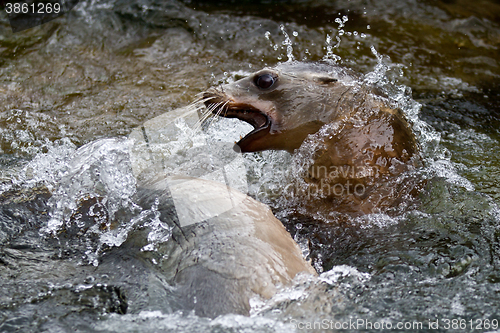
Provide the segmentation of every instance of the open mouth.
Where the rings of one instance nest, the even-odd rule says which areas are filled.
[[[255,128],[255,129],[243,137],[237,144],[243,151],[246,143],[253,139],[268,133],[271,127],[271,118],[261,111],[249,105],[244,104],[228,103],[227,104],[221,103],[215,103],[210,100],[210,103],[206,103],[207,108],[212,111],[213,114],[227,118],[236,118],[246,122]],[[222,104],[216,108],[215,104]]]

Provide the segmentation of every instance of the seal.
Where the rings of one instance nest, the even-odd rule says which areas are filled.
[[[209,89],[203,95],[208,111],[222,117],[237,118],[250,124],[255,128],[235,144],[235,149],[245,152],[253,152],[272,149],[293,152],[298,150],[306,139],[316,141],[308,170],[303,177],[310,185],[308,192],[313,188],[317,197],[325,200],[330,210],[333,202],[336,210],[356,215],[380,211],[381,207],[390,207],[398,196],[393,187],[381,186],[390,179],[418,165],[418,145],[414,134],[402,111],[391,106],[391,101],[375,85],[368,83],[362,76],[344,68],[324,63],[286,62],[271,68],[266,68],[236,82]]]
[[[300,272],[317,275],[310,263],[303,259],[301,250],[280,222],[274,216],[269,207],[236,190],[218,182],[183,176],[156,175],[143,183],[137,193],[138,202],[144,207],[151,207],[156,201],[160,221],[166,221],[173,229],[171,238],[161,250],[164,260],[156,266],[167,280],[175,287],[175,297],[179,303],[179,308],[185,310],[194,310],[197,315],[214,318],[223,314],[233,313],[245,315],[249,315],[250,305],[249,300],[256,295],[268,300],[275,294],[279,286],[287,285]]]

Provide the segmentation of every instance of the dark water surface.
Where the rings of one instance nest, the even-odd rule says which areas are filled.
[[[0,332],[32,331],[187,332],[292,332],[297,323],[367,321],[374,323],[422,323],[421,331],[497,331],[500,318],[500,208],[500,4],[494,0],[310,1],[103,1],[81,1],[69,14],[41,26],[13,35],[3,12],[0,21]],[[370,215],[348,225],[335,225],[319,216],[302,216],[289,207],[290,203],[258,192],[269,176],[267,169],[290,160],[290,155],[268,152],[249,155],[249,171],[257,179],[248,191],[270,206],[311,259],[321,278],[302,278],[269,301],[254,305],[251,317],[228,315],[212,320],[177,310],[168,284],[154,267],[162,258],[155,246],[171,236],[151,211],[142,210],[133,203],[135,184],[127,161],[127,141],[120,139],[145,121],[194,101],[196,94],[215,84],[226,82],[289,59],[288,46],[296,60],[315,61],[327,58],[375,78],[409,115],[419,136],[426,166],[418,171],[428,179],[417,206],[396,216]],[[118,222],[126,227],[112,232],[109,224]],[[274,178],[265,186],[284,185]],[[86,219],[82,211],[92,209],[92,218]],[[428,328],[438,320],[439,329]],[[318,331],[329,331],[329,327],[316,327]]]

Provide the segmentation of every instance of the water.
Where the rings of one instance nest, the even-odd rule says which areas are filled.
[[[82,1],[71,13],[40,27],[16,34],[10,32],[5,15],[0,13],[0,191],[0,331],[172,331],[255,332],[326,331],[353,320],[382,324],[422,323],[422,331],[453,331],[451,320],[475,326],[500,319],[499,294],[500,165],[498,160],[499,120],[500,6],[494,2],[438,1],[339,1],[248,2],[154,1],[105,1]],[[319,272],[320,277],[298,276],[292,285],[280,290],[271,300],[253,299],[250,317],[229,314],[212,320],[176,310],[171,288],[156,267],[162,259],[162,246],[171,238],[171,230],[158,217],[157,206],[139,207],[134,200],[136,182],[128,156],[132,142],[124,137],[147,120],[191,102],[196,94],[215,84],[231,81],[268,65],[287,60],[314,61],[325,58],[366,74],[366,79],[376,83],[406,112],[419,138],[425,163],[413,176],[427,179],[416,204],[397,215],[374,214],[336,225],[336,216],[310,216],[296,209],[294,201],[279,194],[291,173],[278,167],[301,162],[287,152],[263,152],[243,156],[249,194],[270,205]],[[216,170],[216,160],[202,147],[235,140],[248,130],[226,120],[212,124],[204,141],[193,142],[177,137],[179,156],[169,167],[185,171],[177,163],[204,161],[207,167],[189,170],[202,173]],[[334,324],[310,326],[325,320]],[[439,319],[438,330],[428,328]]]

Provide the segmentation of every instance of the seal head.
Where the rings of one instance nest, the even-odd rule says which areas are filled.
[[[220,116],[230,118],[237,118],[251,125],[255,128],[237,143],[242,152],[252,152],[272,149],[292,151],[300,146],[308,135],[316,132],[325,124],[344,115],[346,111],[340,106],[346,93],[351,90],[354,84],[353,75],[341,68],[319,63],[285,63],[273,68],[266,68],[236,82],[207,90],[204,95],[208,109]]]

